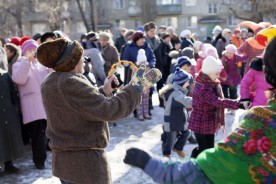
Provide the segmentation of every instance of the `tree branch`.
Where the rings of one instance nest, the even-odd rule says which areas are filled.
[[[80,13],[83,21],[87,31],[88,33],[90,29],[89,30],[89,26],[87,22],[86,18],[84,14],[83,8],[81,7],[80,0],[76,0]]]
[[[243,20],[250,20],[250,17],[245,17],[238,15],[238,14],[232,7],[228,7],[228,9],[232,12],[235,17]]]

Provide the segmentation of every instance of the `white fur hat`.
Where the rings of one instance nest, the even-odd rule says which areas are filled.
[[[138,66],[143,62],[145,62],[146,65],[150,64],[147,62],[147,58],[145,52],[145,50],[143,49],[139,49],[138,52],[136,64]]]
[[[221,26],[217,25],[213,28],[212,34],[213,32],[213,35],[216,31],[219,32],[223,31],[222,30]]]
[[[223,68],[223,66],[220,60],[215,58],[212,56],[207,56],[203,61],[202,67],[201,71],[205,74],[211,74],[221,72],[221,71]]]
[[[231,30],[227,28],[225,28],[224,30],[223,28],[222,35],[224,37],[225,37],[227,33],[231,33]]]
[[[191,35],[191,31],[187,29],[185,30],[184,30],[180,33],[180,37],[183,38],[184,38],[188,35]]]

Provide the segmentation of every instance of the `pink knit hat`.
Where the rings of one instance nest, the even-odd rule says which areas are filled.
[[[32,49],[36,49],[38,46],[37,42],[35,40],[31,39],[26,41],[25,41],[22,46],[21,48],[22,52],[22,55],[25,55],[28,50]]]
[[[206,58],[207,57],[206,52],[207,48],[212,47],[213,47],[211,44],[207,43],[203,43],[201,46],[201,50],[198,52],[200,53],[198,53],[201,58]]]
[[[225,49],[225,53],[237,54],[237,48],[234,44],[230,44],[226,46]]]
[[[208,56],[212,56],[217,59],[219,58],[217,51],[218,50],[214,47],[208,47],[206,50],[206,58]]]

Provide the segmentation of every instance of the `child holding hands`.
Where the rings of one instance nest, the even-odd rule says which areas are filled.
[[[165,105],[164,120],[163,128],[164,132],[162,135],[162,146],[163,156],[170,157],[171,152],[172,148],[180,157],[185,157],[185,153],[183,152],[183,148],[187,140],[190,135],[188,128],[188,114],[186,108],[191,108],[192,104],[192,98],[187,96],[188,91],[187,87],[189,86],[189,80],[191,79],[191,75],[184,71],[179,68],[177,68],[174,74],[173,83],[170,83],[163,87],[159,92],[160,96],[164,98]]]
[[[224,99],[219,79],[221,71],[223,68],[221,61],[211,56],[207,56],[203,62],[202,68],[198,75],[196,79],[195,87],[193,93],[193,105],[192,103],[193,110],[190,117],[189,123],[189,127],[195,134],[198,143],[198,147],[193,150],[191,157],[196,158],[199,153],[206,149],[214,147],[214,142],[215,134],[220,127],[224,132],[224,108],[236,109],[240,108],[244,108],[243,104],[236,100]]]
[[[246,59],[248,57],[238,55],[236,46],[232,44],[230,44],[225,47],[225,51],[223,52],[222,63],[224,67],[224,71],[227,73],[227,77],[225,81],[222,81],[222,87],[223,93],[225,98],[236,99],[238,98],[237,89],[237,87],[240,83],[242,78],[239,71],[238,65],[238,61],[241,61]]]

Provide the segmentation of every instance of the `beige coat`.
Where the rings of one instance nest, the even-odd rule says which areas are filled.
[[[112,45],[108,44],[106,47],[102,48],[101,54],[102,52],[102,57],[103,57],[105,61],[104,68],[106,75],[108,75],[108,73],[110,70],[112,65],[118,62],[119,61],[119,57],[117,49]]]
[[[78,184],[107,184],[111,183],[111,179],[109,166],[107,162],[105,150],[109,141],[109,130],[107,121],[114,121],[127,116],[135,109],[140,102],[141,98],[139,93],[136,87],[129,85],[125,87],[122,91],[115,96],[108,98],[104,96],[101,87],[99,90],[91,85],[89,81],[82,75],[74,74],[67,72],[54,72],[48,76],[42,85],[42,94],[48,120],[47,135],[50,140],[50,145],[53,154],[52,159],[53,175],[66,181]]]

